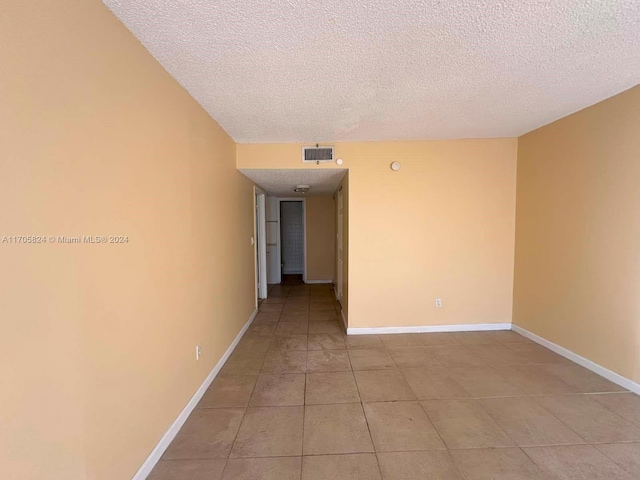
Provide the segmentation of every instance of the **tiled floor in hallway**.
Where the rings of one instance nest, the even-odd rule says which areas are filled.
[[[630,480],[640,478],[640,398],[513,332],[486,332],[345,336],[329,286],[275,286],[248,331],[149,478],[153,480],[387,480],[439,479],[444,480]]]

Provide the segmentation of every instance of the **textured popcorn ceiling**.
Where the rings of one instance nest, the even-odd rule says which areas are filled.
[[[332,195],[338,187],[347,170],[342,169],[240,169],[241,172],[262,188],[269,194],[282,197],[300,197],[318,195]],[[293,191],[294,187],[300,184],[305,184],[311,187],[310,191],[306,194],[298,194]]]
[[[517,136],[632,87],[640,81],[640,0],[387,0],[103,0],[180,84],[223,126],[236,142],[323,142],[357,140],[430,139]]]

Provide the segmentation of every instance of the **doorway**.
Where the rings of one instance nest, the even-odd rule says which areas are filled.
[[[279,199],[280,247],[280,263],[282,283],[304,283],[306,280],[306,233],[305,210],[305,203],[304,199]]]
[[[336,296],[338,300],[341,300],[343,293],[343,194],[342,187],[340,187],[337,193],[337,253],[336,290]]]

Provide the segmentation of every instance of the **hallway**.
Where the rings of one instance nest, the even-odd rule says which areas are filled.
[[[259,314],[149,478],[153,480],[294,480],[405,480],[423,478],[459,480],[505,479],[514,480],[590,479],[627,480],[640,477],[640,442],[640,414],[640,398],[511,331],[345,336],[330,285],[270,286],[269,298],[261,304]]]

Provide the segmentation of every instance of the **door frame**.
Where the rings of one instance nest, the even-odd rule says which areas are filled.
[[[344,248],[344,228],[343,223],[344,199],[342,185],[338,189],[336,196],[336,278],[336,297],[338,301],[342,299],[343,293],[343,278],[344,260],[343,256]]]
[[[266,299],[268,294],[267,278],[266,221],[266,192],[254,185],[254,240],[255,277],[256,305],[261,300]]]
[[[303,230],[303,282],[306,283],[307,277],[307,235],[306,212],[306,198],[296,197],[277,197],[277,213],[278,229],[277,233],[278,243],[277,255],[278,263],[278,267],[281,273],[281,282],[282,280],[282,266],[281,249],[282,249],[280,207],[281,202],[286,202],[297,201],[302,202]]]

